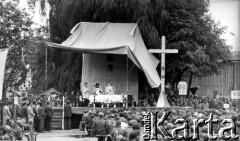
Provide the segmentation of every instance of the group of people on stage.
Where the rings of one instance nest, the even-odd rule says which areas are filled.
[[[82,97],[84,102],[84,106],[87,106],[89,103],[89,99],[90,91],[88,85],[87,81],[86,83],[85,81],[82,87],[81,86]],[[107,85],[105,89],[106,94],[114,94],[115,90],[115,87],[113,85],[111,80],[109,80]],[[95,95],[103,94],[103,91],[101,87],[100,83],[96,83],[94,86],[93,91],[92,89],[92,94],[97,94]]]

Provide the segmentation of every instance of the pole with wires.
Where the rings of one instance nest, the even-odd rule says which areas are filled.
[[[127,80],[126,93],[126,109],[128,106],[128,95],[129,87],[128,89],[129,84],[128,75],[128,66],[129,68],[128,61],[128,56],[126,54],[127,60],[126,64],[127,62]]]
[[[48,85],[48,49],[46,45],[45,52],[45,91],[47,91],[48,87],[47,89]],[[48,25],[49,27],[49,22],[47,19],[46,33],[46,37],[48,40],[49,36],[49,32],[48,27],[49,29]]]

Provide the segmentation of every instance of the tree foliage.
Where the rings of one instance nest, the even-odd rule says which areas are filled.
[[[26,63],[27,62],[23,62],[22,56],[24,55],[26,48],[26,44],[32,36],[32,31],[30,26],[32,25],[32,21],[31,21],[30,17],[24,10],[22,11],[17,8],[18,4],[18,1],[6,1],[2,0],[4,1],[0,1],[0,49],[4,49],[8,48],[9,52],[7,58],[6,65],[5,69],[7,73],[7,75],[5,75],[5,87],[7,87],[13,84],[13,82],[17,80],[15,79],[23,78],[19,81],[25,80],[27,71],[25,67]]]
[[[51,41],[59,43],[63,41],[70,35],[70,31],[73,26],[79,22],[101,22],[138,23],[142,35],[145,43],[148,49],[153,48],[161,48],[161,36],[165,35],[167,39],[167,48],[180,49],[178,54],[167,55],[167,81],[174,83],[176,83],[183,77],[198,75],[204,75],[217,72],[226,61],[228,58],[229,50],[224,40],[220,39],[220,35],[223,33],[224,29],[214,22],[208,14],[207,15],[209,1],[205,0],[70,0],[48,0],[51,6],[50,17],[50,37]],[[49,61],[54,71],[53,73],[49,74],[51,78],[49,85],[56,87],[60,90],[64,90],[78,88],[81,77],[81,55],[73,52],[57,49],[51,49]],[[43,4],[46,0],[41,0]],[[40,70],[38,73],[42,73]]]
[[[200,76],[208,75],[214,73],[218,73],[221,68],[225,65],[228,60],[230,52],[229,51],[229,46],[226,45],[225,40],[221,39],[220,36],[224,31],[225,27],[220,27],[219,24],[214,21],[208,13],[208,3],[202,3],[201,1],[181,0],[176,1],[174,0],[165,0],[165,8],[169,14],[169,18],[166,22],[164,30],[164,34],[168,40],[167,45],[168,48],[174,48],[179,50],[179,54],[169,55],[167,57],[167,68],[168,80],[175,83],[180,81],[182,77],[191,77],[189,82],[191,86],[192,77],[195,76],[202,77]]]

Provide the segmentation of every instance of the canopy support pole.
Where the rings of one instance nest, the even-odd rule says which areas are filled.
[[[45,91],[47,91],[48,82],[48,78],[47,73],[48,69],[47,71],[48,64],[47,59],[48,61],[48,55],[47,57],[48,53],[48,48],[46,45],[45,54],[45,81],[46,79],[45,86]],[[49,35],[49,30],[48,29],[49,25],[49,21],[47,20],[46,37],[47,35],[48,40],[50,38]]]
[[[129,68],[128,63],[128,56],[126,54],[127,60],[127,80],[126,93],[127,94],[126,97],[127,95],[126,100],[126,109],[128,106],[128,88],[129,90],[128,85],[129,85],[128,76],[128,66]]]
[[[45,55],[45,81],[46,79],[45,86],[45,91],[47,91],[48,80],[47,77],[48,77],[47,74],[47,68],[48,62],[47,61],[47,57],[48,51],[46,46]]]

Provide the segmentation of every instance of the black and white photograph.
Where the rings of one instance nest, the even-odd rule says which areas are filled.
[[[212,141],[240,141],[240,0],[0,0],[0,140],[11,141],[177,141]]]

